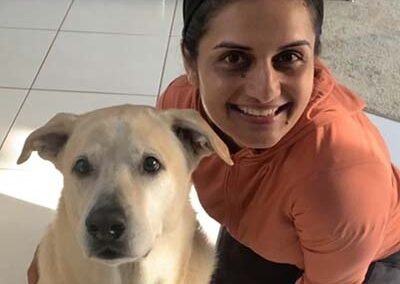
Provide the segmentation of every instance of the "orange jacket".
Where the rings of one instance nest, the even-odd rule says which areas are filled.
[[[362,284],[370,263],[400,250],[400,172],[392,165],[388,151],[383,140],[377,130],[363,113],[364,103],[347,89],[336,82],[323,63],[316,61],[314,89],[310,102],[303,115],[293,129],[275,147],[256,153],[247,147],[232,155],[235,165],[231,168],[215,155],[205,158],[200,164],[193,177],[200,201],[208,214],[225,226],[236,239],[270,261],[293,264],[304,270],[304,276],[297,283],[312,284]],[[172,82],[158,102],[158,108],[191,108],[201,111],[199,97],[183,75]]]

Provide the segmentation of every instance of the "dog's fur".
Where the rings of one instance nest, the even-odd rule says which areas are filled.
[[[32,151],[37,151],[41,157],[52,162],[64,176],[64,186],[55,219],[40,243],[38,251],[39,284],[177,284],[209,283],[214,266],[214,251],[200,229],[189,201],[188,195],[191,185],[191,175],[201,158],[215,151],[227,164],[232,164],[226,146],[196,112],[188,110],[176,110],[158,111],[151,107],[124,105],[97,110],[81,115],[59,113],[45,125],[32,133],[26,141],[18,163],[22,163],[28,159]],[[125,224],[122,236],[105,244],[90,235],[87,222],[96,210],[104,210],[101,218],[117,214]],[[143,162],[149,156],[156,158],[162,166],[156,172],[146,172]],[[90,170],[76,171],[76,164],[81,158],[90,163]]]

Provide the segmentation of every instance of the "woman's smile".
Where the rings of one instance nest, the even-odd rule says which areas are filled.
[[[273,127],[277,123],[282,121],[286,123],[286,119],[288,118],[290,109],[291,107],[291,103],[284,103],[279,105],[264,106],[248,105],[244,105],[228,104],[228,107],[233,116],[232,119],[242,120],[244,123],[253,124],[256,126]]]

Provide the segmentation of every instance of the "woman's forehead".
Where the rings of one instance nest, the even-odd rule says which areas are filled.
[[[212,41],[238,41],[243,43],[247,42],[250,44],[255,41],[271,41],[284,44],[293,41],[307,39],[311,41],[315,35],[311,15],[307,7],[302,4],[303,0],[238,0],[227,6],[211,19],[205,37]]]
[[[256,17],[258,21],[260,17],[273,22],[284,22],[290,19],[291,16],[303,17],[306,19],[310,19],[310,23],[312,23],[311,18],[310,8],[304,0],[237,0],[231,2],[218,11],[210,20],[219,22],[218,19],[221,21],[228,18],[236,21],[230,22],[228,26],[226,22],[223,25],[228,27],[237,22],[249,22]],[[250,17],[247,16],[254,16]]]

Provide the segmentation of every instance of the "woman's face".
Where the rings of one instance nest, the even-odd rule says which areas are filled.
[[[237,146],[257,149],[273,147],[293,127],[300,117],[309,101],[312,92],[314,71],[314,48],[315,36],[310,12],[303,0],[241,0],[224,7],[209,23],[207,32],[200,41],[198,57],[196,62],[186,64],[190,81],[199,89],[204,109],[212,122],[234,141]]]

